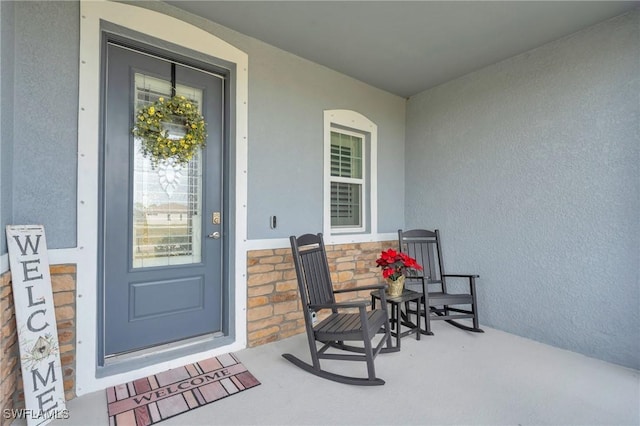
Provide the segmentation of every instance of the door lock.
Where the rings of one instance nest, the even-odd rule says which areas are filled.
[[[220,239],[221,235],[221,233],[217,231],[208,235],[209,238],[218,239]]]

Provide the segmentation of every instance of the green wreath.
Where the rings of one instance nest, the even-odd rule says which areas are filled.
[[[154,169],[161,162],[167,162],[171,160],[176,164],[185,165],[191,160],[198,149],[205,146],[206,136],[206,124],[203,117],[199,112],[192,101],[183,96],[175,96],[169,99],[160,97],[154,104],[141,108],[136,114],[136,123],[131,133],[140,138],[142,145],[141,149],[144,156],[150,158]],[[171,137],[165,124],[184,126],[184,135]]]

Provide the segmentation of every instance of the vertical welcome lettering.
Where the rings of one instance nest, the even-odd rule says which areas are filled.
[[[56,412],[66,410],[57,335],[57,331],[46,241],[44,227],[40,225],[10,226],[6,228],[15,309],[21,360],[21,365],[27,414],[27,422],[29,426],[44,425],[53,419]]]

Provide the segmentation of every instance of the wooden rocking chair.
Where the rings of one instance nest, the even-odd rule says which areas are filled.
[[[418,283],[424,295],[422,301],[424,307],[421,314],[425,316],[425,329],[423,334],[433,335],[430,325],[430,321],[437,320],[444,320],[448,323],[464,330],[482,333],[483,329],[479,329],[475,284],[478,275],[445,274],[442,257],[439,230],[432,231],[419,229],[405,231],[399,230],[399,249],[417,260],[423,267],[423,271],[412,271],[406,278],[405,284],[409,287]],[[467,289],[460,293],[453,293],[447,286],[447,279],[455,279],[466,279],[468,285]],[[472,319],[472,327],[458,321],[462,319]],[[406,306],[408,313],[417,313]]]
[[[312,360],[311,365],[290,354],[282,354],[283,357],[302,369],[323,378],[346,384],[359,385],[383,385],[385,381],[375,376],[374,358],[381,352],[397,352],[398,348],[392,347],[386,301],[384,295],[384,284],[337,290],[333,290],[322,234],[306,234],[299,237],[291,236],[290,239],[305,322],[306,331]],[[366,362],[368,376],[364,378],[341,375],[324,370],[320,365],[320,359],[328,359]],[[366,311],[371,301],[363,300],[336,303],[335,294],[362,290],[381,290],[382,308]],[[329,316],[315,324],[316,315],[323,310],[331,310]],[[326,353],[331,348],[343,351],[355,352],[360,354]],[[374,344],[374,337],[384,329],[384,335],[378,343]],[[361,341],[363,346],[345,345],[346,341]],[[318,350],[317,341],[323,345]]]

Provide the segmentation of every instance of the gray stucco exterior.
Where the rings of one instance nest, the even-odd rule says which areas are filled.
[[[640,250],[640,103],[640,15],[637,10],[419,94],[408,101],[406,156],[406,226],[441,229],[448,272],[479,273],[478,287],[481,323],[543,342],[635,368],[640,368],[639,254]]]
[[[53,248],[67,248],[76,246],[76,204],[78,84],[79,26],[79,4],[74,2],[18,2],[14,4],[15,14],[15,66],[13,108],[14,137],[13,142],[13,224],[45,224],[49,245]]]
[[[331,109],[350,109],[362,114],[378,126],[378,232],[393,232],[402,226],[404,218],[404,180],[401,171],[404,164],[405,114],[406,100],[375,88],[329,69],[214,23],[158,2],[134,3],[179,18],[214,34],[247,53],[250,67],[249,90],[248,237],[252,239],[287,238],[292,234],[322,231],[323,198],[323,111]],[[269,218],[272,214],[277,216],[279,225],[276,229],[269,228]]]
[[[0,2],[0,219],[2,227],[0,234],[0,254],[7,254],[5,227],[11,221],[13,206],[12,202],[13,186],[12,172],[13,142],[13,113],[14,69],[14,15],[12,2]]]
[[[248,238],[259,240],[322,230],[322,143],[323,109],[353,109],[378,125],[378,231],[383,233],[411,227],[440,228],[449,272],[479,273],[480,323],[632,368],[640,369],[640,175],[639,162],[640,14],[637,10],[419,94],[407,101],[228,29],[159,2],[137,3],[201,27],[249,54]],[[76,246],[77,125],[78,107],[79,8],[78,2],[0,2],[1,71],[0,90],[0,217],[3,223],[44,223],[50,250]],[[278,215],[280,227],[269,229],[268,217]],[[2,232],[2,253],[6,253],[6,241]]]
[[[249,105],[248,235],[250,239],[284,238],[297,233],[322,230],[323,140],[323,110],[328,109],[353,109],[378,124],[379,232],[392,232],[403,224],[404,182],[402,174],[405,112],[405,100],[221,26],[186,13],[161,2],[134,2],[138,6],[144,6],[189,22],[210,32],[248,53],[250,58]],[[79,26],[79,4],[75,2],[16,2],[14,6],[15,31],[2,40],[14,37],[14,46],[7,46],[8,58],[15,60],[15,96],[6,100],[13,103],[13,124],[15,129],[30,129],[3,140],[13,141],[13,209],[8,202],[2,204],[13,212],[2,216],[6,223],[44,223],[50,248],[75,247],[76,219],[76,201]],[[274,230],[269,228],[270,215],[277,215],[279,226]]]

